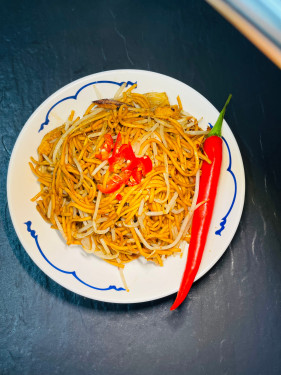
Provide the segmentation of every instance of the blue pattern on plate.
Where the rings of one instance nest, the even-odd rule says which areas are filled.
[[[234,183],[234,194],[232,202],[229,209],[226,214],[221,220],[220,226],[222,227],[216,231],[215,234],[221,236],[221,232],[225,229],[227,218],[232,210],[233,207],[236,199],[237,193],[237,182],[236,177],[234,173],[231,168],[232,166],[232,159],[231,155],[230,148],[227,141],[226,141],[224,137],[222,137],[223,140],[227,148],[229,156],[229,165],[227,169],[227,170],[231,175],[233,179]]]
[[[91,285],[85,282],[79,278],[75,271],[66,271],[57,267],[46,257],[41,248],[38,241],[38,236],[36,233],[36,231],[31,229],[32,221],[28,221],[24,223],[26,225],[27,229],[31,236],[35,241],[37,247],[39,251],[45,260],[55,269],[65,274],[69,274],[71,275],[81,283],[93,289],[101,291],[115,290],[118,291],[124,291],[126,290],[122,287],[118,288],[114,285],[110,285],[109,287],[105,288],[99,288]]]
[[[227,170],[231,175],[233,179],[234,183],[234,194],[230,207],[227,212],[225,216],[221,219],[220,228],[215,233],[216,235],[220,235],[221,237],[221,233],[225,228],[227,218],[232,210],[233,207],[236,199],[237,193],[237,182],[236,177],[234,173],[231,168],[232,166],[232,158],[230,148],[228,144],[228,143],[224,137],[222,137],[223,140],[227,148],[229,157],[229,164]],[[209,124],[211,128],[213,127],[209,122]]]

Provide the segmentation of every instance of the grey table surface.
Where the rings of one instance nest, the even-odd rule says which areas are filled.
[[[0,4],[0,127],[1,182],[0,217],[0,374],[240,374],[281,374],[281,250],[280,246],[281,184],[280,100],[281,72],[232,26],[203,1],[131,1],[127,0],[97,1],[33,1],[2,0]],[[220,108],[228,93],[232,91],[233,99],[227,113],[227,120],[238,142],[244,162],[246,178],[246,193],[244,210],[238,230],[225,254],[209,273],[194,285],[184,305],[174,313],[169,311],[174,295],[152,302],[133,305],[108,304],[84,298],[65,289],[48,278],[31,260],[19,242],[11,221],[7,204],[6,181],[9,159],[16,139],[25,122],[38,105],[59,88],[74,80],[95,72],[122,68],[144,69],[162,73],[183,81],[204,95],[216,108]]]

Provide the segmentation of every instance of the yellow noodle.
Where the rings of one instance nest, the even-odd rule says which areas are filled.
[[[98,104],[102,109],[96,111],[96,103],[90,104],[82,118],[76,116],[73,110],[69,116],[68,122],[46,134],[38,148],[38,159],[31,157],[30,167],[40,183],[40,191],[31,200],[35,202],[38,211],[46,221],[52,224],[52,228],[57,229],[57,221],[61,224],[67,244],[81,244],[87,252],[112,255],[114,259],[104,259],[108,263],[123,269],[125,264],[141,256],[161,266],[164,258],[182,251],[177,247],[167,250],[160,249],[174,242],[174,230],[179,231],[193,200],[195,184],[195,176],[203,161],[210,162],[203,150],[204,136],[189,136],[184,130],[180,123],[188,124],[191,120],[195,123],[188,130],[200,130],[197,120],[191,116],[183,115],[181,99],[177,97],[178,105],[169,105],[166,93],[137,94],[132,92],[136,84],[122,94],[122,104],[117,105],[113,103],[104,107]],[[107,187],[113,174],[122,172],[112,172],[108,163],[93,176],[92,172],[104,162],[98,158],[105,141],[105,134],[109,134],[115,138],[120,132],[123,144],[131,144],[138,149],[138,156],[145,155],[153,161],[157,159],[157,165],[135,186],[122,185],[115,191],[109,194],[101,194],[98,186]],[[156,246],[154,251],[149,250],[140,241],[132,225],[136,225],[149,245]],[[177,193],[177,197],[174,205],[167,214],[166,206]],[[157,120],[161,123],[160,131],[156,130],[150,134],[150,129],[155,126]],[[190,232],[184,235],[186,240],[190,240]],[[88,246],[83,242],[80,233],[88,242]],[[92,229],[93,215],[96,227]],[[142,203],[143,208],[141,214],[139,208]],[[99,230],[107,232],[98,235]],[[79,233],[79,239],[74,237]],[[157,153],[155,158],[155,144]]]

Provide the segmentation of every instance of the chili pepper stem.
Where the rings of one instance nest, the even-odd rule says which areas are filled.
[[[221,131],[224,117],[227,105],[228,105],[232,97],[232,94],[230,94],[221,112],[220,113],[218,118],[215,124],[207,136],[207,138],[208,138],[212,136],[217,136],[221,137]]]

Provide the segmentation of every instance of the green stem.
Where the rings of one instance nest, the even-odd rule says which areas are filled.
[[[221,137],[221,130],[225,113],[226,112],[226,108],[231,99],[232,95],[233,94],[230,94],[221,112],[220,113],[218,118],[215,124],[207,136],[208,137],[213,136],[217,136]]]

